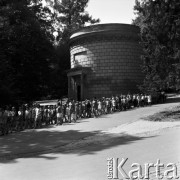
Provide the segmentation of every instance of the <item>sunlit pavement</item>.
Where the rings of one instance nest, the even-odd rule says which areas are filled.
[[[150,135],[145,137],[120,134],[121,135],[104,135],[100,132],[127,123],[131,123],[137,121],[142,117],[158,112],[165,108],[178,105],[180,101],[172,102],[170,103],[136,109],[129,111],[117,113],[100,117],[95,119],[93,118],[89,119],[79,120],[78,123],[66,124],[56,127],[52,127],[36,130],[29,130],[22,132],[0,137],[0,180],[26,180],[31,179],[35,180],[46,179],[62,180],[67,179],[77,180],[92,179],[102,180],[107,179],[107,157],[122,158],[128,158],[128,160],[124,167],[128,173],[131,168],[131,164],[135,162],[139,163],[143,166],[147,162],[156,163],[157,159],[160,159],[162,163],[167,163],[172,162],[177,164],[180,160],[180,129],[178,128],[166,130],[158,134]]]

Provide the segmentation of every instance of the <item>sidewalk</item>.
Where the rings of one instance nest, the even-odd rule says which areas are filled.
[[[78,120],[78,123],[65,124],[62,126],[52,126],[48,128],[32,130],[27,130],[22,132],[0,137],[0,179],[5,180],[58,180],[103,180],[107,179],[107,158],[111,157],[120,158],[129,158],[126,167],[129,171],[132,163],[137,162],[141,164],[148,162],[156,163],[157,159],[161,159],[162,163],[167,163],[171,162],[176,163],[180,162],[180,128],[176,127],[178,124],[166,124],[156,126],[153,122],[143,121],[141,118],[163,110],[167,108],[179,105],[179,101],[174,101],[172,98],[169,103],[156,105],[150,107],[140,108],[129,111],[122,112],[111,114],[97,118]],[[172,126],[170,129],[168,125]]]
[[[173,99],[169,99],[170,103],[164,104],[154,105],[150,107],[140,108],[134,109],[129,111],[125,111],[112,114],[105,115],[98,118],[95,118],[79,120],[77,123],[65,124],[62,126],[49,126],[48,128],[31,130],[27,130],[22,132],[16,133],[11,134],[7,136],[1,136],[0,139],[1,148],[0,149],[0,161],[6,159],[14,159],[19,157],[38,156],[44,153],[51,152],[55,149],[60,148],[69,144],[77,142],[89,137],[95,137],[104,133],[110,133],[110,139],[112,134],[124,133],[128,133],[127,124],[132,124],[128,126],[129,130],[129,135],[134,135],[138,129],[135,127],[139,127],[139,131],[140,133],[145,132],[151,127],[146,124],[153,124],[145,121],[145,124],[140,118],[156,113],[166,108],[176,106],[180,103],[175,101],[175,103]],[[172,126],[178,126],[179,122],[173,124],[168,122],[165,127]],[[107,134],[105,138],[109,138]]]

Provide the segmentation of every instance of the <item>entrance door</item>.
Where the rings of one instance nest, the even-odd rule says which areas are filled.
[[[81,101],[81,86],[79,85],[77,85],[77,100],[80,101]]]

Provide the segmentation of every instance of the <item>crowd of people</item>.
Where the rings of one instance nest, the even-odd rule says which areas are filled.
[[[25,129],[40,128],[44,126],[53,125],[61,125],[64,123],[68,123],[75,122],[79,119],[85,118],[98,117],[104,114],[109,114],[115,112],[125,111],[134,108],[147,106],[152,104],[152,96],[143,94],[126,94],[128,95],[113,96],[110,98],[103,97],[99,99],[95,98],[91,99],[87,99],[84,101],[76,101],[72,99],[68,100],[64,103],[60,101],[55,105],[40,106],[39,104],[35,103],[31,105],[25,104],[17,108],[8,106],[4,108],[0,108],[0,134],[3,135],[9,134],[9,133],[21,131]],[[163,95],[162,100],[165,101],[165,95]]]

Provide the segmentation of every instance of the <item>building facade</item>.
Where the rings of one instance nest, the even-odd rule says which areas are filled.
[[[70,38],[71,69],[67,71],[68,81],[68,97],[78,100],[83,100],[87,98],[97,97],[109,97],[113,95],[121,94],[131,92],[129,93],[134,93],[138,91],[137,85],[141,84],[143,79],[143,75],[141,71],[141,64],[142,64],[140,56],[142,55],[142,49],[139,43],[139,28],[133,25],[123,24],[100,24],[86,27],[78,30],[73,33]]]

